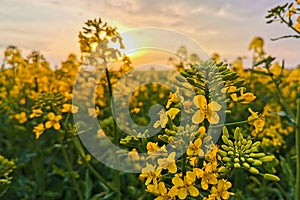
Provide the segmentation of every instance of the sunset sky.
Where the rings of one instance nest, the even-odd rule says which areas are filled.
[[[61,61],[65,60],[70,52],[79,55],[78,33],[86,20],[100,17],[111,24],[118,27],[121,32],[135,28],[150,27],[158,27],[165,28],[185,34],[196,41],[204,47],[208,54],[217,53],[223,58],[231,61],[239,56],[247,56],[245,64],[250,63],[251,53],[247,48],[253,36],[260,36],[265,39],[265,50],[280,60],[284,58],[288,67],[293,67],[300,63],[300,40],[292,39],[279,40],[275,42],[269,39],[292,33],[284,24],[275,24],[267,25],[264,18],[269,8],[286,3],[282,0],[259,0],[255,1],[237,0],[161,0],[157,1],[143,0],[63,0],[0,0],[0,42],[1,60],[5,48],[9,45],[15,45],[22,49],[25,56],[32,50],[40,50],[53,65],[59,65]],[[183,44],[178,41],[173,41],[178,43],[178,47]],[[169,37],[162,37],[161,40],[167,40]]]

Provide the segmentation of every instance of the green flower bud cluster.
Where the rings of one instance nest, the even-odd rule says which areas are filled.
[[[216,63],[212,61],[207,61],[197,64],[191,65],[191,69],[186,69],[181,72],[182,77],[175,77],[181,83],[187,82],[194,87],[197,94],[206,95],[210,90],[209,94],[213,99],[219,103],[221,102],[225,102],[224,96],[221,92],[225,85],[236,86],[237,90],[243,86],[245,82],[243,79],[240,79],[238,74],[234,71],[228,68],[227,64],[222,63]]]
[[[41,93],[38,98],[34,106],[34,108],[48,108],[55,107],[60,104],[60,103],[63,98],[63,96],[61,94],[57,93],[48,92],[46,93]]]
[[[267,180],[275,181],[279,181],[279,177],[271,174],[261,174],[259,167],[263,165],[264,163],[273,161],[276,157],[272,155],[267,155],[263,152],[259,152],[260,141],[254,142],[249,138],[244,138],[242,134],[240,129],[237,127],[234,132],[234,141],[230,140],[229,133],[226,127],[224,125],[223,130],[222,141],[225,143],[221,145],[221,149],[217,153],[222,157],[222,161],[225,163],[224,167],[228,169],[242,168],[248,171],[253,174],[259,174],[263,176]]]

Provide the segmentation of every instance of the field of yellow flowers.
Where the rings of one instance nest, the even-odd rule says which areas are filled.
[[[35,51],[27,56],[22,55],[21,50],[14,46],[9,46],[4,53],[5,59],[1,67],[0,80],[0,132],[1,136],[0,155],[0,199],[93,199],[120,199],[124,200],[153,199],[159,200],[176,199],[202,199],[209,200],[234,199],[300,199],[300,65],[290,69],[286,69],[283,62],[277,60],[264,50],[264,40],[260,37],[254,37],[248,48],[253,52],[253,66],[246,70],[241,57],[230,63],[223,63],[216,54],[209,60],[198,60],[192,64],[180,59],[173,65],[174,71],[136,70],[125,83],[120,84],[123,77],[131,73],[135,67],[129,58],[119,50],[125,48],[117,29],[98,19],[87,21],[79,35],[81,58],[71,53],[58,69],[53,69],[40,52]],[[267,23],[275,23],[279,20],[295,32],[295,35],[283,36],[274,40],[289,38],[296,40],[300,38],[300,1],[295,2],[276,7],[268,11]],[[108,64],[117,60],[119,64],[119,70],[108,70]],[[128,101],[121,101],[114,91],[126,96]],[[139,85],[141,79],[145,80],[148,84]],[[126,84],[136,89],[127,91]],[[117,44],[117,48],[110,48],[111,43]],[[119,112],[123,109],[127,109],[127,114]]]

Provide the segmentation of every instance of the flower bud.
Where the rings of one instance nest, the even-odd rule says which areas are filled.
[[[280,181],[280,178],[278,176],[271,174],[265,173],[267,174],[264,174],[263,178],[270,181]]]
[[[221,145],[221,148],[225,150],[225,151],[229,151],[230,150],[228,146],[226,145]]]
[[[258,141],[254,143],[253,143],[252,147],[259,147],[261,143],[262,142]]]
[[[258,160],[253,160],[255,161],[251,164],[257,166],[259,165],[262,165],[262,161]]]
[[[226,127],[225,125],[223,128],[223,136],[227,137],[228,140],[229,137],[229,133],[227,128]]]
[[[265,153],[250,153],[250,157],[257,158],[259,158],[265,156]]]
[[[242,162],[242,166],[248,169],[250,168],[250,165],[248,163],[244,162],[243,164]]]
[[[251,167],[247,170],[251,173],[254,174],[259,174],[259,170],[253,167]]]
[[[227,152],[226,152],[222,150],[218,150],[218,152],[222,157],[226,157],[227,156]]]
[[[224,157],[221,159],[225,162],[230,162],[231,160],[232,159],[228,157]]]
[[[223,135],[222,136],[222,140],[226,145],[230,144],[228,142],[228,137],[227,137]]]
[[[240,168],[241,167],[239,163],[234,163],[233,167],[234,165],[234,168]]]
[[[259,158],[260,161],[265,162],[269,162],[273,160],[274,160],[275,157],[272,155],[268,156],[266,156]]]

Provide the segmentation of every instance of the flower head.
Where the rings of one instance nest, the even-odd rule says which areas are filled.
[[[190,171],[188,171],[184,177],[184,179],[181,179],[178,175],[173,178],[172,181],[173,185],[174,185],[170,190],[170,195],[173,196],[178,196],[180,200],[181,199],[187,199],[185,198],[189,195],[195,197],[199,195],[199,191],[194,185],[195,180],[196,182],[196,176],[194,172]]]
[[[48,120],[50,120],[45,123],[45,127],[48,129],[52,127],[56,130],[59,130],[60,128],[61,127],[59,122],[62,118],[62,116],[60,115],[54,116],[56,115],[52,112],[51,111],[48,115]]]
[[[208,105],[205,96],[201,95],[198,95],[194,97],[193,101],[197,108],[199,108],[200,109],[196,111],[192,118],[192,122],[196,124],[202,123],[205,118],[212,124],[217,124],[219,121],[219,116],[217,112],[221,110],[221,107],[217,102],[213,101],[211,101]]]

